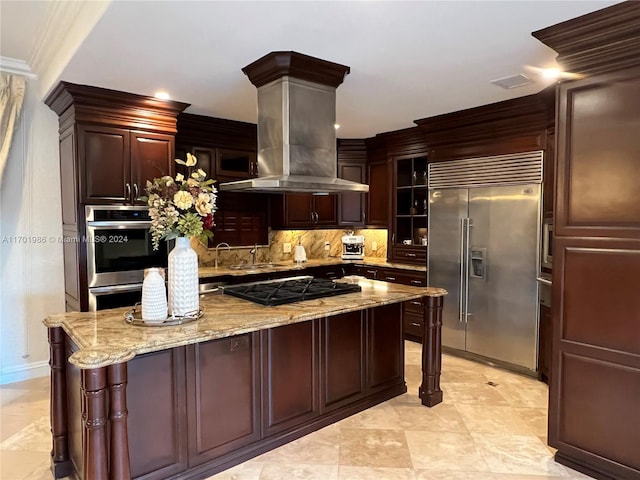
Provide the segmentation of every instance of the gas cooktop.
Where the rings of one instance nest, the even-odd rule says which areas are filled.
[[[350,293],[361,291],[361,287],[355,284],[337,283],[327,279],[318,279],[311,277],[295,277],[295,278],[224,287],[223,293],[268,306],[273,306]]]

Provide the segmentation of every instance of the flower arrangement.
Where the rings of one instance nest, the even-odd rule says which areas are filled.
[[[197,237],[205,243],[213,237],[214,213],[217,209],[216,205],[217,191],[213,185],[215,180],[206,178],[206,173],[200,168],[193,171],[197,161],[195,156],[188,153],[186,161],[175,158],[175,162],[188,168],[188,178],[179,172],[174,179],[170,176],[164,176],[146,182],[146,200],[150,208],[152,242],[154,250],[158,250],[161,239],[168,240],[178,237]]]

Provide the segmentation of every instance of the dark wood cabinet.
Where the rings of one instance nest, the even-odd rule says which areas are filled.
[[[396,156],[393,160],[393,179],[394,184],[393,209],[389,258],[393,261],[426,265],[426,246],[422,244],[427,239],[428,213],[428,186],[427,156]]]
[[[339,178],[359,183],[367,183],[367,151],[365,139],[338,139],[337,150],[338,163],[337,165]],[[355,228],[364,226],[366,221],[366,204],[367,194],[352,192],[343,192],[338,197],[338,225],[342,226]]]
[[[382,390],[396,384],[404,382],[404,351],[402,327],[402,304],[392,304],[368,310],[368,320],[367,385],[369,392]]]
[[[337,194],[321,195],[316,195],[305,193],[287,193],[289,194],[276,195],[272,196],[272,204],[271,226],[275,228],[291,229],[308,228],[331,228],[337,226]]]
[[[130,453],[131,477],[147,480],[160,480],[177,474],[187,469],[188,465],[187,446],[187,412],[184,407],[185,403],[185,346],[139,356],[128,363],[127,407],[128,411],[128,437]]]
[[[78,129],[79,170],[81,173],[81,198],[83,204],[121,203],[142,204],[138,197],[143,196],[146,181],[158,177],[174,174],[174,135],[134,131],[124,128],[119,128],[108,126],[79,124]]]
[[[319,415],[319,368],[318,359],[319,337],[319,321],[313,320],[261,331],[263,375],[262,396],[263,400],[262,423],[262,430],[264,437],[283,431],[310,420]]]
[[[320,361],[322,372],[321,376],[322,382],[320,392],[321,397],[320,408],[323,413],[359,400],[366,395],[366,365],[365,361],[366,335],[365,323],[366,315],[364,311],[357,311],[325,318],[321,322],[321,344]]]
[[[376,226],[385,228],[389,228],[390,222],[390,205],[391,171],[388,162],[381,162],[369,163],[367,166],[367,178],[369,185],[369,192],[367,195],[366,225],[370,226]]]
[[[640,299],[638,295],[638,273],[640,269],[640,134],[640,39],[637,34],[640,11],[639,2],[623,2],[533,33],[534,36],[558,52],[558,61],[568,71],[578,74],[583,78],[559,84],[557,100],[556,160],[552,304],[552,350],[549,410],[549,444],[557,449],[555,460],[596,478],[640,479],[640,410],[637,405],[640,394]]]
[[[544,305],[540,305],[539,322],[539,339],[538,368],[540,379],[548,383],[550,374],[551,364],[551,356],[552,318],[551,307]]]
[[[187,370],[190,374],[187,379],[187,408],[190,413],[188,420],[189,442],[189,465],[197,465],[259,440],[261,436],[260,407],[259,333],[250,333],[196,344],[187,348]]]

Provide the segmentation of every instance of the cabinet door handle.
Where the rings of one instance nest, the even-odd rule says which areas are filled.
[[[406,253],[405,256],[410,257],[415,257],[418,256],[414,253]]]
[[[411,326],[420,327],[421,327],[421,324],[420,323],[412,322],[411,321]]]
[[[395,277],[387,276],[386,275],[385,280],[394,281],[397,279]]]
[[[422,306],[422,303],[419,301],[412,301],[410,302],[412,305],[421,306]]]
[[[131,196],[131,187],[129,183],[127,183],[125,184],[126,194],[126,198],[130,200]]]
[[[373,275],[375,277],[377,273],[375,270],[366,270],[366,273]]]
[[[366,213],[363,209],[362,214],[362,222],[365,223],[366,221]]]
[[[416,279],[412,280],[411,279],[410,283],[416,285],[422,285],[423,283],[423,281],[421,280],[414,280]]]
[[[134,200],[135,200],[139,198],[139,192],[137,183],[135,183],[133,184],[134,190]]]

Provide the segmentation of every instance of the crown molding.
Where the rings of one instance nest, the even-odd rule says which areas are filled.
[[[48,15],[40,35],[36,40],[29,63],[40,80],[40,95],[42,99],[51,90],[66,66],[109,6],[111,0],[101,0],[88,2],[50,2]]]
[[[29,66],[24,60],[16,59],[8,57],[0,56],[0,71],[8,73],[13,74],[21,75],[28,78],[37,78],[37,75],[33,72]]]

